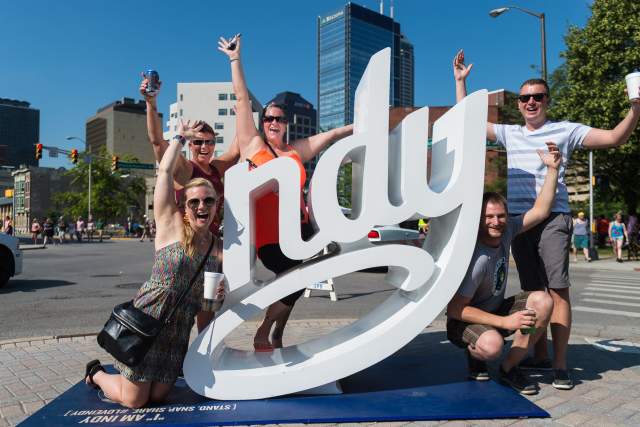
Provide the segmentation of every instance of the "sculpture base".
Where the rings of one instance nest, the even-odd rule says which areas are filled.
[[[74,426],[78,424],[102,424],[112,426],[155,425],[196,426],[253,424],[320,423],[478,419],[545,417],[549,414],[513,390],[492,381],[466,381],[466,364],[464,353],[447,342],[443,332],[421,334],[407,346],[386,360],[340,381],[344,394],[308,396],[309,390],[301,394],[262,400],[246,401],[217,401],[207,399],[192,392],[182,379],[177,382],[166,404],[137,410],[125,409],[102,398],[102,393],[88,387],[81,381],[21,423],[21,427],[60,426]]]

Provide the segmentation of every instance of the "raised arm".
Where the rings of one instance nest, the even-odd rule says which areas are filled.
[[[161,120],[157,108],[157,97],[160,91],[161,85],[159,81],[159,87],[155,94],[150,95],[146,91],[149,82],[143,73],[143,78],[139,90],[146,103],[146,117],[148,137],[153,149],[156,162],[160,163],[170,144],[164,139]],[[178,159],[174,174],[174,178],[177,183],[181,185],[185,184],[191,176],[193,167],[182,155]]]
[[[453,71],[455,83],[456,97],[456,103],[460,101],[467,96],[466,80],[474,64],[465,65],[464,60],[464,53],[463,49],[460,49],[453,59]],[[487,139],[494,141],[496,140],[496,135],[494,129],[493,123],[489,122],[487,124]]]
[[[310,137],[299,139],[295,141],[291,144],[292,146],[300,156],[303,163],[306,162],[319,154],[327,146],[353,133],[353,125],[348,125],[323,132]]]
[[[227,169],[234,165],[238,162],[240,155],[238,140],[237,135],[233,141],[228,150],[220,156],[212,159],[210,163],[212,167],[216,168],[221,176],[223,176]]]
[[[154,192],[154,211],[155,219],[157,224],[156,249],[161,248],[174,241],[179,240],[182,236],[182,218],[176,204],[173,182],[173,177],[175,170],[176,164],[181,156],[181,151],[185,140],[184,136],[185,124],[180,120],[178,135],[171,140],[160,162],[157,174],[156,184]]]
[[[636,98],[631,101],[631,106],[625,118],[613,129],[609,130],[594,128],[589,131],[585,137],[583,143],[583,147],[589,149],[600,149],[614,147],[625,144],[637,126],[640,118],[640,98]]]
[[[549,216],[554,201],[558,178],[559,168],[562,162],[562,158],[557,145],[551,142],[547,142],[548,153],[544,153],[542,149],[537,151],[542,161],[547,167],[547,173],[542,187],[532,208],[524,214],[522,232],[530,229],[541,222]]]
[[[236,98],[236,136],[241,159],[250,158],[262,148],[264,143],[260,137],[253,120],[252,108],[241,62],[241,38],[239,34],[235,36],[235,47],[228,41],[221,36],[218,43],[218,49],[227,55],[230,61],[233,87]]]

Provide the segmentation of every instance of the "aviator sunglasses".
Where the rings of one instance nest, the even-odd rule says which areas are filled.
[[[519,95],[518,98],[520,102],[525,103],[529,102],[530,98],[533,97],[533,99],[537,102],[541,102],[544,98],[546,95],[546,93],[536,93],[534,94],[529,94]]]
[[[216,201],[217,200],[213,197],[205,197],[207,198],[201,199],[196,198],[187,200],[186,204],[191,210],[195,210],[200,206],[200,202],[201,202],[208,208],[209,208],[215,205]]]
[[[286,116],[275,116],[265,115],[262,120],[264,121],[262,122],[270,123],[274,121],[278,123],[287,123],[288,120],[287,120]]]

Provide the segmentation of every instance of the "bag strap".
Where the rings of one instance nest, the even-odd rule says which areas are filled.
[[[274,158],[278,158],[279,157],[275,150],[273,148],[269,143],[265,141],[265,144],[268,148],[273,154],[276,157]]]
[[[194,275],[191,279],[186,289],[184,289],[176,302],[174,306],[163,321],[163,324],[167,324],[170,320],[178,307],[181,303],[184,298],[191,289],[193,285],[197,279],[205,264],[214,245],[214,243],[217,239],[212,234],[212,239],[209,247],[206,254],[203,259],[199,265],[197,270]]]

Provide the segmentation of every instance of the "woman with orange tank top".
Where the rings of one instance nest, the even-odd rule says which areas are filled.
[[[283,106],[276,104],[269,104],[262,110],[261,125],[261,133],[255,127],[247,88],[240,59],[241,40],[238,34],[233,44],[221,37],[219,41],[219,49],[229,57],[231,68],[233,86],[237,101],[236,108],[236,136],[240,152],[240,159],[249,163],[250,168],[258,167],[280,156],[289,157],[296,161],[300,169],[300,203],[302,236],[306,239],[313,234],[302,192],[307,177],[303,164],[316,156],[330,144],[352,133],[352,125],[341,127],[306,138],[299,139],[287,144],[285,136],[288,122],[287,114]],[[282,253],[279,243],[278,212],[278,195],[272,192],[266,194],[256,201],[256,239],[255,243],[258,256],[266,268],[278,274],[300,264],[302,261],[289,259]],[[270,305],[263,321],[259,327],[254,338],[255,351],[267,352],[282,347],[283,332],[296,300],[303,294],[302,289]]]

